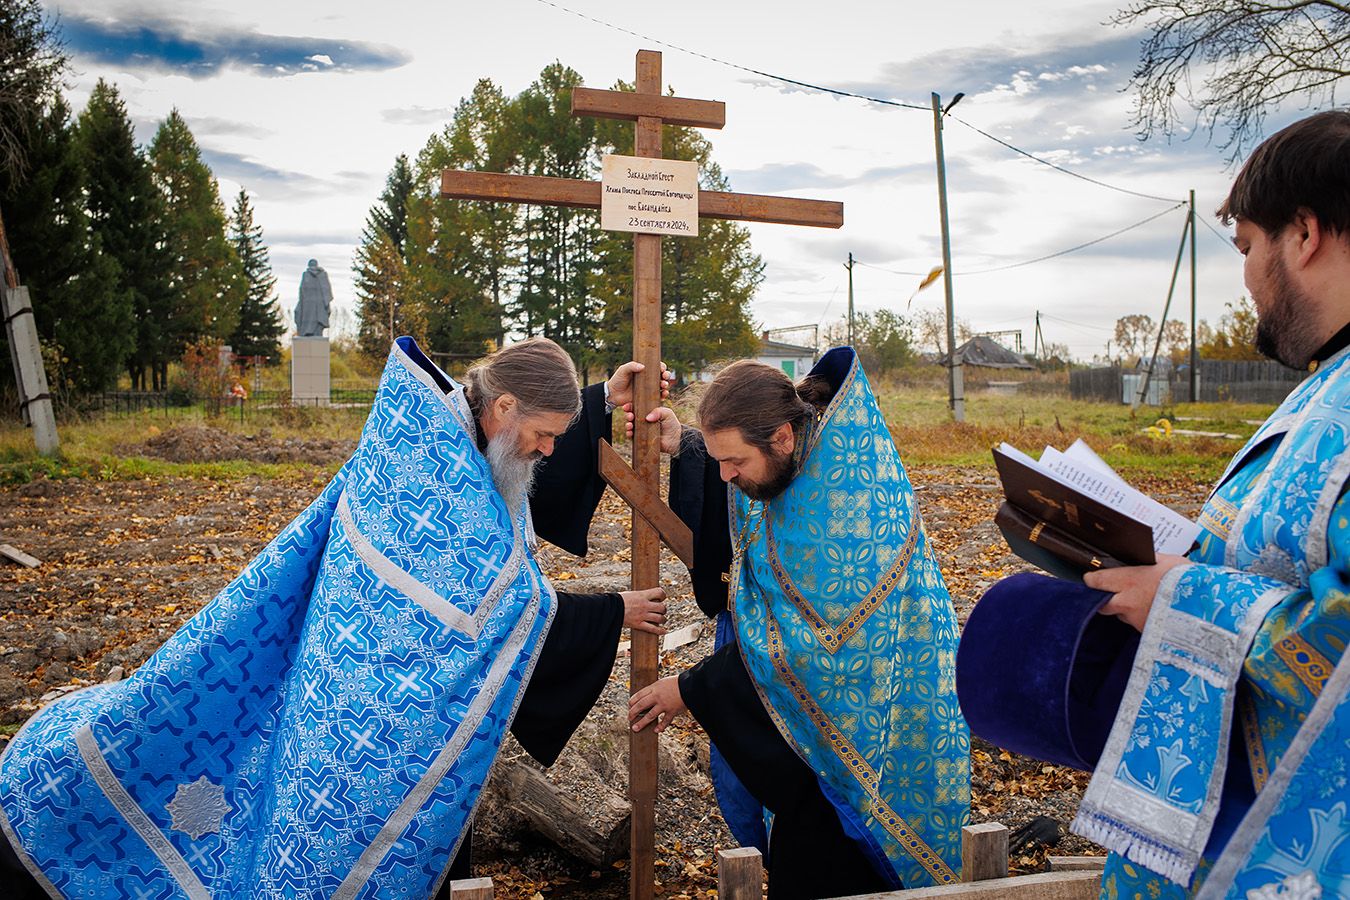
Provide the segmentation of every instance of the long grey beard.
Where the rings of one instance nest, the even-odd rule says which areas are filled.
[[[495,486],[506,503],[508,511],[513,519],[520,513],[522,505],[529,496],[539,459],[521,456],[518,451],[517,431],[508,428],[488,441],[487,456]]]

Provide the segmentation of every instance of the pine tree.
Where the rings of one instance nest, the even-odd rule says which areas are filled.
[[[596,262],[595,247],[600,235],[596,213],[561,207],[530,206],[525,209],[524,260],[519,278],[520,289],[509,309],[517,328],[528,334],[542,334],[560,343],[586,372],[595,355],[595,334],[601,309],[590,290],[590,278]],[[583,83],[580,74],[556,61],[542,70],[538,78],[516,99],[522,169],[526,174],[587,180],[597,175],[595,138],[598,120],[570,114],[571,90]]]
[[[407,261],[407,300],[417,306],[426,323],[426,338],[437,350],[473,358],[482,354],[490,342],[500,343],[504,336],[502,309],[509,293],[517,210],[512,204],[479,204],[442,201],[432,183],[444,168],[511,171],[514,155],[506,122],[510,104],[491,80],[483,79],[457,108],[452,122],[441,132],[432,136],[418,157],[416,185],[408,200],[408,232],[404,254]]]
[[[406,154],[399,154],[396,158],[394,167],[387,177],[385,189],[380,196],[376,205],[370,209],[364,235],[373,235],[377,229],[388,237],[402,257],[406,260],[405,249],[407,234],[407,204],[414,187],[413,172]]]
[[[372,238],[363,242],[359,248],[355,265],[358,326],[358,347],[366,354],[377,357],[386,356],[395,337],[411,335],[420,342],[425,341],[426,326],[419,305],[407,302],[407,267],[394,242],[386,233],[377,230]]]
[[[170,351],[176,356],[203,336],[225,341],[236,327],[246,288],[242,267],[226,235],[226,217],[215,180],[201,156],[200,150],[185,121],[175,108],[160,126],[151,144],[150,153],[155,183],[163,200],[163,219],[166,244],[170,255],[169,269],[173,300],[167,324]]]
[[[410,333],[420,341],[425,341],[425,321],[407,294],[406,250],[408,227],[408,203],[414,187],[413,175],[407,156],[400,154],[387,178],[385,189],[368,214],[354,263],[358,344],[363,353],[383,359],[395,337]]]
[[[228,341],[235,356],[265,356],[271,364],[280,360],[280,339],[285,330],[276,296],[273,292],[276,280],[271,269],[268,251],[262,240],[262,227],[254,224],[254,216],[246,191],[241,188],[232,211],[229,238],[240,264],[246,284],[242,303],[238,313],[238,322]]]
[[[33,305],[39,336],[51,359],[59,362],[48,378],[59,391],[78,394],[103,390],[113,385],[133,346],[134,326],[130,294],[121,286],[120,267],[102,248],[102,242],[85,211],[80,152],[66,103],[59,97],[47,112],[26,128],[26,174],[22,177],[0,176],[0,204],[5,208],[14,263],[36,300]]]
[[[126,360],[134,389],[166,388],[160,376],[172,356],[165,327],[170,312],[169,257],[163,241],[161,200],[152,179],[150,164],[136,146],[132,123],[115,86],[99,79],[76,126],[86,190],[86,205],[93,229],[107,255],[118,263],[116,289],[127,294],[133,315],[133,347]]]

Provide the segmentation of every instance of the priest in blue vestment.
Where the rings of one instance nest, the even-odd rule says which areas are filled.
[[[511,346],[471,367],[462,386],[443,373],[406,337],[394,345],[356,452],[307,509],[128,679],[68,694],[32,717],[0,757],[0,864],[6,897],[427,898],[453,873],[467,873],[467,838],[476,802],[507,730],[542,764],[552,763],[607,681],[622,625],[660,633],[664,610],[660,590],[586,596],[555,593],[535,560],[536,532],[579,554],[586,550],[584,527],[604,487],[594,475],[564,479],[545,473],[532,508],[527,502],[536,467],[566,430],[580,463],[595,456],[576,450],[609,434],[608,403],[631,396],[632,363],[608,382],[580,393],[573,364],[557,344],[539,338]]]
[[[958,623],[902,461],[853,349],[832,349],[798,386],[780,370],[749,360],[723,368],[704,394],[699,407],[700,430],[684,430],[664,406],[647,417],[662,424],[662,449],[672,453],[670,504],[695,532],[693,583],[698,603],[718,624],[717,650],[690,669],[635,693],[629,705],[633,728],[662,728],[687,708],[709,734],[714,750],[713,781],[724,816],[740,842],[765,848],[771,900],[835,896],[959,882],[960,833],[969,813],[969,738],[955,696],[954,670]]]
[[[1229,464],[1202,509],[1200,538],[1185,557],[1161,557],[1154,566],[1117,568],[1088,574],[1085,587],[1037,575],[1018,575],[993,587],[972,612],[961,641],[957,677],[962,707],[975,733],[1009,749],[1094,771],[1072,829],[1112,850],[1103,878],[1103,898],[1326,899],[1350,896],[1350,657],[1344,653],[1350,634],[1350,401],[1350,111],[1318,113],[1285,128],[1259,146],[1240,172],[1218,215],[1236,225],[1235,243],[1245,257],[1244,276],[1258,315],[1257,348],[1270,357],[1309,373]]]

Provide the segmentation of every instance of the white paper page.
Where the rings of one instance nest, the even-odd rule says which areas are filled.
[[[1083,439],[1079,438],[1062,453],[1065,457],[1090,466],[1111,477],[1122,484],[1127,484],[1111,466],[1104,461]]]
[[[1199,531],[1199,526],[1122,481],[1072,459],[1057,450],[1042,456],[1041,466],[1081,492],[1152,527],[1155,553],[1183,554],[1189,550]]]

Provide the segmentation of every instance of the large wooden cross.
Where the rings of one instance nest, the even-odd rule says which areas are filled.
[[[646,366],[634,382],[635,433],[632,468],[604,441],[600,453],[600,473],[634,510],[632,529],[632,587],[636,590],[659,587],[659,540],[663,540],[689,568],[693,566],[691,533],[659,497],[659,429],[643,420],[646,412],[658,406],[661,351],[661,234],[639,233],[634,234],[633,359]],[[725,124],[725,103],[665,96],[662,92],[661,53],[643,50],[637,53],[635,93],[575,87],[572,98],[572,114],[635,120],[635,157],[662,157],[662,125],[720,128]],[[525,203],[596,209],[601,207],[602,185],[596,181],[449,170],[442,172],[442,198]],[[657,778],[657,742],[653,728],[630,736],[630,797],[632,804],[631,898],[649,900],[654,890],[654,812]],[[699,217],[837,228],[843,224],[842,203],[723,192],[698,191]],[[630,694],[656,680],[659,666],[658,638],[646,632],[633,632]]]

